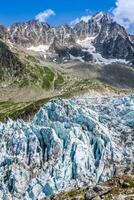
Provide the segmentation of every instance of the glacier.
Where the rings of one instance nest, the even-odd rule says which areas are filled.
[[[49,102],[40,109],[31,122],[25,122],[21,120],[14,121],[9,119],[3,123],[0,123],[0,199],[5,200],[21,200],[40,200],[53,194],[69,189],[93,185],[97,184],[99,182],[105,181],[116,175],[121,175],[125,173],[133,173],[134,167],[134,95],[128,95],[130,96],[100,97],[92,97],[88,96],[78,97],[66,100],[62,99],[54,99]]]
[[[98,35],[91,37],[87,37],[83,40],[77,40],[76,43],[80,45],[83,49],[83,51],[88,52],[93,56],[93,61],[90,63],[94,63],[99,65],[106,64],[106,65],[114,63],[129,64],[129,62],[124,59],[108,59],[104,58],[101,54],[96,52],[96,49],[94,45],[93,46],[94,41]],[[77,58],[82,62],[84,62],[84,61],[81,56],[80,58],[78,57],[74,57],[70,55],[71,59],[73,60]]]

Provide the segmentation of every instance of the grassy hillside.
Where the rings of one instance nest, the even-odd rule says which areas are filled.
[[[22,117],[26,119],[31,117],[38,110],[40,106],[47,102],[49,99],[57,97],[62,97],[66,98],[94,91],[101,93],[105,93],[109,92],[115,94],[117,94],[129,92],[133,92],[134,86],[134,70],[132,67],[117,65],[99,66],[95,65],[91,65],[87,63],[75,62],[71,62],[66,64],[62,64],[46,63],[39,60],[37,56],[29,55],[24,52],[18,52],[18,50],[11,51],[7,45],[2,42],[0,42],[0,106],[0,120],[4,120],[6,117],[10,117],[14,119],[18,117]]]
[[[4,85],[4,87],[8,86],[21,88],[26,87],[41,88],[46,90],[50,90],[51,88],[58,87],[58,85],[59,85],[63,84],[64,80],[64,79],[60,73],[55,70],[50,69],[49,67],[44,64],[42,64],[34,57],[30,55],[27,55],[27,53],[20,51],[16,50],[15,48],[11,50],[11,47],[10,47],[6,44],[4,42],[0,41],[0,87]]]
[[[62,92],[59,92],[61,93],[55,95],[55,93],[54,92],[53,96],[45,98],[45,97],[40,99],[27,101],[23,101],[17,102],[11,99],[10,99],[7,101],[0,101],[0,121],[2,121],[8,117],[12,118],[13,119],[22,118],[26,120],[31,120],[34,115],[39,109],[41,106],[45,104],[50,100],[54,98],[68,98],[80,95],[87,93],[89,93],[91,94],[95,92],[107,94],[107,92],[110,92],[111,94],[115,94],[117,95],[122,93],[123,94],[124,94],[130,91],[124,90],[120,90],[111,86],[104,84],[100,82],[96,82],[85,79],[85,80],[70,81],[69,84],[65,84],[67,85],[62,88]],[[55,79],[56,85],[56,87],[64,81],[62,79],[57,77],[56,81]]]
[[[39,65],[40,64],[32,64],[26,63],[25,66],[24,73],[16,78],[14,80],[12,83],[14,85],[18,85],[18,87],[38,87],[46,89],[50,89],[54,80],[54,76],[55,76],[54,72],[47,67]]]

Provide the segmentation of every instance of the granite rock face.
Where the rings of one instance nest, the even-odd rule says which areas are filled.
[[[21,120],[15,121],[9,120],[4,123],[0,123],[0,199],[8,200],[12,199],[21,199],[30,200],[41,199],[64,190],[91,185],[95,185],[99,182],[108,180],[115,175],[122,175],[128,171],[131,175],[133,168],[134,160],[134,96],[128,96],[124,97],[116,97],[110,98],[106,97],[90,98],[91,97],[76,98],[68,100],[57,99],[51,101],[38,112],[31,123],[27,123]]]
[[[9,77],[10,74],[10,77],[15,76],[16,76],[22,72],[23,70],[23,65],[19,59],[10,49],[4,42],[0,40],[0,80],[4,80],[5,77]]]
[[[21,23],[16,23],[7,28],[0,26],[0,38],[9,43],[15,46],[35,51],[44,52],[45,58],[57,62],[61,62],[68,61],[74,59],[78,59],[83,62],[91,62],[100,64],[102,63],[106,63],[108,59],[113,59],[108,62],[114,62],[127,61],[133,63],[134,61],[134,48],[133,37],[128,34],[124,28],[115,22],[113,20],[108,14],[101,12],[94,16],[87,22],[81,21],[73,27],[66,24],[58,27],[51,27],[46,23],[42,23],[37,20],[32,20],[27,22]],[[65,53],[61,55],[60,52],[64,49]],[[78,54],[78,47],[82,53]],[[84,44],[86,39],[86,45]],[[72,52],[72,47],[73,49],[73,55]]]
[[[27,22],[21,23],[16,23],[10,26],[10,28],[8,30],[9,39],[11,43],[21,46],[25,47],[32,46],[34,44],[35,46],[40,44],[40,42],[45,43],[46,43],[46,33],[49,29],[51,27],[47,24],[40,23],[40,22],[36,20],[32,20]]]
[[[91,18],[87,23],[83,22],[78,23],[74,28],[75,32],[80,40],[84,42],[85,38],[90,38],[88,46],[94,45],[96,53],[98,53],[104,58],[109,59],[113,59],[115,58],[120,59],[131,60],[132,62],[134,55],[134,46],[132,40],[132,35],[131,38],[130,38],[125,29],[114,21],[112,19],[108,14],[101,12]]]

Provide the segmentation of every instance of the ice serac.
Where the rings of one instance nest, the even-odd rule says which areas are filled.
[[[10,200],[11,199],[40,200],[47,196],[51,195],[58,192],[72,188],[96,184],[98,182],[105,181],[115,175],[123,174],[128,172],[132,173],[134,161],[134,96],[116,97],[105,97],[91,98],[86,96],[81,98],[76,98],[68,100],[57,99],[50,101],[47,105],[43,106],[35,116],[31,123],[26,123],[21,120],[16,121],[9,120],[5,123],[0,123],[0,199]]]

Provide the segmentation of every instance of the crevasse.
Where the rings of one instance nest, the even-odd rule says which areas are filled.
[[[35,116],[31,123],[27,123],[21,120],[13,121],[10,119],[6,122],[0,124],[0,199],[8,200],[13,199],[17,200],[18,199],[33,200],[40,199],[58,192],[72,188],[96,184],[97,182],[104,181],[115,175],[120,175],[127,171],[131,172],[134,161],[134,96],[119,97],[105,97],[91,98],[87,96],[80,98],[81,97],[68,100],[57,99],[50,101],[47,105],[43,106]]]

